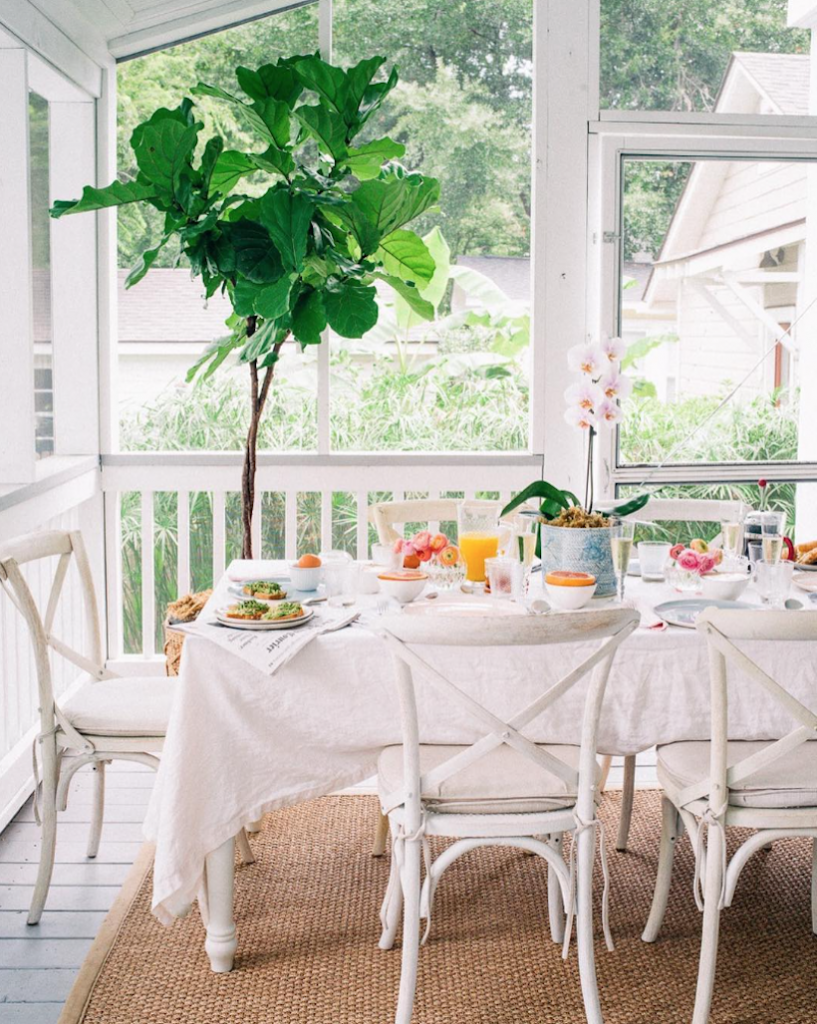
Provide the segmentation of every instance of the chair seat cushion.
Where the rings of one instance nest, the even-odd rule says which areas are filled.
[[[817,807],[817,740],[802,744],[730,789],[729,803],[734,806],[771,809],[784,808]],[[710,763],[710,743],[706,741],[688,741],[659,746],[657,753],[657,774],[664,788],[676,792],[707,777]],[[727,762],[729,767],[767,747],[769,742],[732,741],[728,743]]]
[[[137,736],[160,737],[166,734],[175,687],[175,680],[165,677],[127,677],[86,683],[68,702],[59,705],[66,717],[77,730],[83,733],[115,737],[130,737]]]
[[[448,813],[538,813],[570,807],[577,801],[576,789],[513,748],[503,745],[430,790],[424,788],[421,797],[426,806]],[[382,802],[400,791],[403,784],[403,745],[385,747],[380,756],[378,766],[378,786]],[[453,745],[420,745],[421,776],[468,747]],[[571,767],[579,769],[579,746],[540,745],[540,749],[545,750]]]

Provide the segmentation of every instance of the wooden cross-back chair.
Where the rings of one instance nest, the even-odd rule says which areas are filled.
[[[391,948],[403,912],[402,968],[396,1023],[409,1024],[416,986],[420,917],[430,920],[435,888],[447,867],[468,850],[487,845],[517,846],[543,857],[548,865],[548,900],[552,937],[568,946],[575,904],[581,981],[589,1024],[601,1024],[593,948],[592,887],[599,771],[596,756],[596,734],[603,695],[612,661],[620,644],[639,624],[637,611],[613,608],[543,616],[510,616],[497,620],[394,615],[382,619],[383,633],[394,658],[402,724],[403,744],[385,748],[379,760],[378,780],[382,810],[388,815],[394,841],[390,880],[382,911],[381,948]],[[506,722],[497,716],[433,666],[433,647],[463,647],[463,660],[487,646],[535,646],[596,640],[601,643],[579,665]],[[486,730],[476,743],[460,746],[427,745],[420,741],[414,675],[468,711]],[[536,744],[523,731],[589,674],[593,673],[587,688],[581,746]],[[434,835],[457,839],[433,864],[428,853],[427,837]],[[570,870],[566,865],[560,848],[564,831],[574,833]],[[420,869],[424,854],[427,862],[426,878],[421,892]],[[604,930],[610,947],[605,883]],[[565,928],[564,907],[568,910],[569,927]]]
[[[380,502],[369,507],[369,518],[377,530],[379,542],[383,544],[391,544],[401,536],[395,526],[402,526],[407,523],[419,523],[428,524],[430,529],[437,530],[441,522],[457,521],[457,507],[463,503],[463,499],[408,499],[401,501]],[[475,510],[483,506],[487,510],[502,507],[499,501],[468,499],[467,504]]]
[[[0,547],[0,585],[25,620],[33,648],[39,700],[39,731],[33,746],[34,816],[42,828],[40,862],[27,923],[38,923],[47,898],[53,868],[57,829],[57,811],[66,809],[70,783],[77,770],[89,764],[96,775],[87,857],[94,858],[99,850],[104,812],[105,765],[118,758],[157,768],[170,713],[174,682],[163,676],[117,678],[106,668],[96,595],[86,549],[79,531],[42,531],[8,541]],[[87,635],[87,651],[77,651],[54,634],[54,622],[72,560],[76,566]],[[65,704],[55,699],[51,663],[52,651],[85,673],[88,678]],[[58,558],[44,615],[40,611],[22,570],[25,565]],[[242,855],[251,858],[246,836],[241,836]],[[38,750],[42,768],[42,794],[39,790]]]
[[[728,521],[742,521],[749,507],[739,500],[677,499],[660,499],[651,497],[647,504],[628,518],[656,523],[677,521],[690,523],[695,522],[718,523]],[[636,770],[636,756],[630,754],[624,758],[624,769],[622,803],[615,849],[623,853],[627,848],[633,808]],[[605,783],[612,759],[607,755],[602,761]],[[617,502],[599,502],[599,508],[612,507]],[[690,540],[693,538],[673,538],[673,540]]]
[[[696,627],[707,639],[710,655],[711,740],[702,742],[679,742],[658,747],[658,776],[664,790],[661,842],[656,886],[650,916],[642,937],[646,943],[657,939],[668,901],[675,842],[686,826],[694,840],[696,862],[695,899],[703,913],[703,931],[693,1024],[708,1023],[715,977],[720,911],[731,905],[740,874],[753,854],[780,838],[799,836],[812,837],[812,931],[817,932],[817,697],[814,692],[815,709],[807,708],[780,682],[763,669],[738,646],[744,641],[768,641],[775,644],[802,643],[802,657],[811,659],[812,676],[817,680],[817,613],[778,611],[737,611],[708,609],[699,617]],[[792,731],[773,741],[729,741],[728,667],[738,670],[792,717]],[[727,861],[725,829],[731,825],[756,830]],[[732,692],[744,700],[753,698],[742,681]]]

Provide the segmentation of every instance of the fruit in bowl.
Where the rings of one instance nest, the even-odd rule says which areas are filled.
[[[402,604],[408,604],[421,594],[427,584],[429,577],[427,573],[419,570],[397,570],[399,571],[382,573],[378,575],[379,590],[387,596],[395,599]]]
[[[295,589],[307,592],[316,590],[320,581],[322,561],[317,555],[308,553],[301,556],[299,560],[290,566],[290,578]]]
[[[596,590],[597,584],[596,577],[589,573],[560,570],[554,570],[547,573],[545,577],[545,586],[551,603],[556,607],[562,610],[577,610],[585,606],[592,598]]]

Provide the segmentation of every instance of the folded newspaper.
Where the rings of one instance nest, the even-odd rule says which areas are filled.
[[[359,609],[344,607],[336,608],[328,606],[314,609],[314,614],[308,622],[295,628],[283,630],[254,631],[220,625],[216,620],[211,618],[208,607],[197,620],[188,624],[173,625],[174,630],[193,636],[204,638],[231,652],[262,672],[272,675],[317,636],[343,628],[353,622],[359,614]]]

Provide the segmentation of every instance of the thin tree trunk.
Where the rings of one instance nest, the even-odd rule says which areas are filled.
[[[252,536],[252,524],[255,498],[256,463],[258,430],[274,373],[274,363],[267,368],[262,381],[260,381],[257,360],[250,363],[251,385],[251,415],[245,447],[245,454],[242,475],[242,526],[243,530],[242,549],[242,559],[253,559]],[[255,318],[251,316],[248,320],[247,336],[251,337],[255,330]],[[274,346],[273,351],[277,356],[286,338]]]

